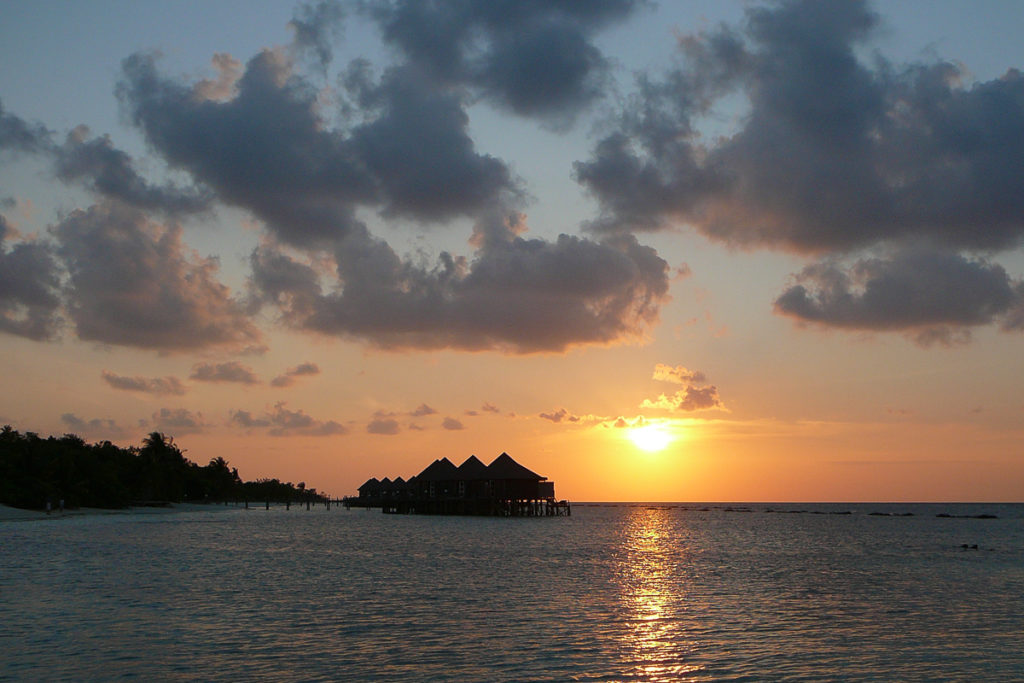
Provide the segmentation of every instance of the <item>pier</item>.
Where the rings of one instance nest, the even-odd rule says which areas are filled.
[[[372,478],[361,486],[357,497],[346,497],[341,503],[347,507],[379,508],[386,514],[468,515],[477,516],[530,517],[571,516],[570,501],[555,499],[554,483],[519,464],[506,453],[502,453],[490,465],[485,465],[473,455],[457,467],[446,458],[436,460],[420,473],[406,480],[401,477],[392,480],[386,477],[382,480]]]

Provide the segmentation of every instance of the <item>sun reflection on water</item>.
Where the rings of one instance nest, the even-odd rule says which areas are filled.
[[[624,615],[624,625],[621,638],[625,663],[632,667],[635,675],[645,681],[680,681],[701,671],[703,667],[690,661],[697,650],[697,642],[684,631],[681,611],[685,610],[686,588],[684,574],[680,565],[685,559],[685,552],[674,524],[671,510],[656,508],[635,508],[627,521],[623,536],[623,544],[618,567],[620,598]]]

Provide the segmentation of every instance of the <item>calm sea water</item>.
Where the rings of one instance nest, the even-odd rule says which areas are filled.
[[[1024,505],[743,505],[574,506],[571,518],[511,519],[380,515],[377,511],[254,509],[156,515],[117,515],[0,523],[0,680],[446,680],[505,681],[1024,680]],[[935,515],[995,514],[999,519],[947,518]]]

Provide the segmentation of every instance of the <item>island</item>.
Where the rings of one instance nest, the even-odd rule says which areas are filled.
[[[171,436],[155,431],[148,434],[140,446],[120,447],[107,440],[90,444],[74,433],[44,438],[31,431],[22,433],[5,424],[0,431],[0,504],[22,509],[54,511],[82,508],[115,509],[133,507],[167,506],[176,503],[240,503],[259,502],[269,508],[270,503],[293,504],[329,504],[329,498],[303,482],[294,484],[273,478],[244,481],[223,457],[214,457],[205,465],[199,465],[186,458]]]

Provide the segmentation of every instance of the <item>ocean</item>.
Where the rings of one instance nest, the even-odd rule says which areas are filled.
[[[573,505],[571,518],[486,518],[383,515],[376,510],[254,508],[160,514],[119,514],[0,523],[0,680],[590,681],[1024,681],[1024,504],[756,504]]]

